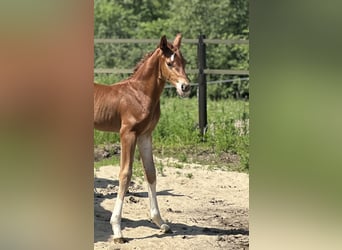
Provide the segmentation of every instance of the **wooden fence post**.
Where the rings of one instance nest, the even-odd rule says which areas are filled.
[[[198,84],[199,82],[198,91],[199,123],[200,133],[203,140],[203,137],[206,131],[207,125],[207,92],[206,73],[205,75],[204,70],[206,67],[206,45],[203,40],[204,38],[205,40],[205,35],[199,35],[198,44],[198,66],[199,70],[198,77]]]

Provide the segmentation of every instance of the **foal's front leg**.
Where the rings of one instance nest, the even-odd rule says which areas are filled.
[[[134,132],[122,130],[120,133],[121,147],[120,171],[119,176],[119,188],[116,201],[110,221],[111,222],[114,235],[114,242],[119,243],[124,243],[125,241],[122,234],[121,229],[121,220],[123,203],[124,197],[126,193],[129,186],[132,174],[132,169],[134,157],[134,153],[136,144],[136,136]]]
[[[156,195],[156,172],[153,159],[152,150],[152,137],[149,133],[149,135],[142,135],[138,137],[138,144],[140,155],[141,156],[144,168],[145,178],[148,184],[148,193],[150,204],[150,212],[152,221],[165,233],[172,232],[170,228],[161,218]]]

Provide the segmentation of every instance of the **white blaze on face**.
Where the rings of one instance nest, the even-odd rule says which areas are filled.
[[[172,54],[170,60],[171,58],[171,62],[173,62],[174,61],[175,53]]]

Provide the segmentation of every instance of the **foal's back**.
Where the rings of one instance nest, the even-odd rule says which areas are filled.
[[[118,91],[117,87],[99,84],[94,83],[94,128],[98,130],[106,131],[110,131],[119,132],[121,125],[121,116],[118,108],[120,105],[120,99],[122,98],[122,94],[120,98],[120,91]]]
[[[103,85],[94,83],[94,128],[98,130],[106,131],[119,132],[122,126],[125,125],[139,134],[144,133],[148,131],[152,131],[158,122],[160,114],[160,109],[159,100],[155,101],[152,100],[141,91],[130,80],[126,80],[113,85]]]

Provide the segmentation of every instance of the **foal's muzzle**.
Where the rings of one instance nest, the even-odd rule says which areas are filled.
[[[190,90],[190,85],[188,84],[183,84],[185,83],[181,84],[181,90],[184,92],[189,92]]]
[[[190,85],[189,83],[179,82],[178,82],[176,87],[177,89],[177,94],[178,92],[179,96],[184,97],[188,97],[190,93]]]

